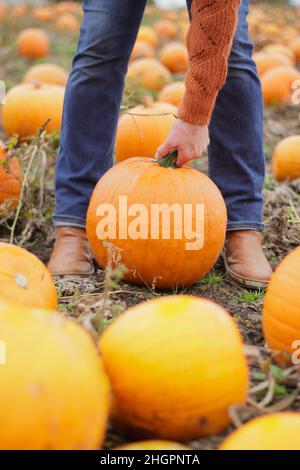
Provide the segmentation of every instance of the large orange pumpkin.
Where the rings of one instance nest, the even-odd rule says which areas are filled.
[[[130,59],[132,61],[143,58],[153,58],[155,55],[155,51],[153,47],[147,42],[139,40],[135,43]]]
[[[8,243],[0,243],[0,298],[20,304],[24,306],[35,308],[56,309],[57,305],[57,295],[54,283],[50,274],[46,267],[36,256],[22,248]]]
[[[178,42],[172,42],[165,45],[161,50],[159,56],[161,62],[173,73],[187,72],[188,62],[188,54],[186,46],[182,43]]]
[[[27,57],[33,59],[43,57],[49,54],[49,39],[47,34],[43,30],[36,28],[27,28],[20,33],[17,39],[17,44],[18,52],[20,56]]]
[[[68,78],[68,73],[61,67],[55,64],[49,63],[44,63],[42,64],[38,64],[33,66],[28,70],[23,79],[23,83],[41,83],[57,85],[61,85],[65,86]]]
[[[279,413],[266,415],[252,420],[234,432],[224,441],[219,450],[292,450],[300,450],[300,413],[284,412],[286,413]]]
[[[128,268],[125,279],[134,283],[154,285],[158,288],[168,288],[192,284],[202,278],[212,267],[216,261],[224,244],[226,225],[226,208],[222,197],[217,187],[207,176],[196,170],[188,167],[174,168],[174,158],[172,154],[160,162],[147,158],[132,158],[118,164],[109,170],[100,180],[93,193],[88,210],[87,225],[88,238],[96,260],[104,268],[107,264],[107,242],[111,242],[121,262]],[[105,216],[108,209],[108,220]]]
[[[123,429],[140,436],[185,441],[221,432],[230,422],[229,409],[231,405],[245,403],[248,389],[248,369],[243,350],[242,340],[234,320],[223,308],[207,300],[190,296],[168,296],[142,303],[130,309],[111,324],[100,339],[100,345],[105,369],[110,379],[114,402],[113,418]]]
[[[130,110],[122,115],[119,122],[116,140],[115,154],[118,162],[134,156],[150,157],[154,157],[157,149],[164,141],[167,137],[176,119],[177,108],[169,104],[145,102],[145,105],[140,105]]]
[[[14,206],[18,203],[20,196],[22,180],[19,163],[16,158],[8,158],[6,154],[5,147],[2,141],[0,141],[0,204],[2,204],[6,201]]]
[[[114,449],[115,450],[120,450],[124,451],[124,450],[128,451],[135,450],[177,450],[175,451],[182,450],[189,450],[191,449],[187,447],[175,442],[162,440],[147,440],[145,441],[135,442],[128,444],[124,445]]]
[[[290,358],[291,354],[296,353],[300,348],[300,344],[294,343],[300,340],[300,291],[299,287],[300,283],[300,246],[285,257],[273,274],[269,283],[263,306],[263,329],[266,341],[268,345],[271,349],[280,353],[277,357],[280,362]]]
[[[278,104],[291,103],[292,101],[292,95],[293,91],[292,86],[294,82],[300,79],[300,72],[293,67],[288,65],[286,66],[281,66],[275,67],[264,73],[261,79],[263,93],[265,104],[270,105]]]
[[[9,90],[6,97],[6,104],[2,108],[3,127],[8,135],[18,134],[21,139],[35,135],[40,128],[46,124],[45,129],[49,132],[55,131],[60,132],[63,104],[65,88],[57,85],[39,84],[22,84],[14,87]]]
[[[76,323],[50,311],[34,310],[6,303],[0,300],[0,333],[1,341],[5,346],[2,357],[6,365],[1,365],[0,396],[0,410],[1,422],[6,424],[0,428],[0,450],[97,450],[102,443],[105,432],[109,406],[109,385],[103,367],[92,340],[88,333]]]
[[[275,148],[273,153],[272,162],[273,173],[278,181],[289,180],[300,178],[300,135],[294,135],[286,138],[279,142]]]
[[[163,19],[156,21],[154,24],[154,28],[160,38],[164,40],[171,40],[176,38],[178,31],[177,32],[177,27],[175,22],[168,19]]]
[[[178,107],[180,104],[184,96],[185,92],[185,85],[183,81],[177,81],[166,85],[160,92],[158,96],[158,100],[161,102],[166,102]]]
[[[253,55],[253,59],[255,60],[259,76],[261,77],[264,73],[273,68],[278,66],[287,65],[291,65],[292,63],[289,57],[281,53],[282,54],[276,53],[278,54],[269,54],[261,52],[259,52]]]
[[[135,88],[141,86],[148,89],[155,91],[159,91],[167,83],[171,82],[172,78],[171,74],[167,68],[157,60],[153,58],[145,58],[133,61],[129,66],[127,76],[127,81],[130,88]]]

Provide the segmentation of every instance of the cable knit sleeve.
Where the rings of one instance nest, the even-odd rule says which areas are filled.
[[[227,63],[237,22],[238,9],[240,4],[240,0],[193,0],[192,7],[192,21],[187,37],[187,45],[189,57],[189,62],[186,80],[186,92],[178,113],[179,118],[187,122],[195,124],[208,124],[210,120],[218,92],[225,82],[228,68]]]

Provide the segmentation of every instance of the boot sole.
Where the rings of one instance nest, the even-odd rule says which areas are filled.
[[[268,286],[269,280],[264,281],[260,281],[242,276],[234,272],[229,266],[225,256],[222,252],[222,256],[224,263],[226,273],[236,282],[241,286],[244,287],[251,289],[264,289]]]

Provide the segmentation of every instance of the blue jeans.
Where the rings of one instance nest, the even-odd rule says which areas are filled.
[[[143,14],[146,0],[83,0],[84,17],[77,53],[73,61],[73,67],[67,86],[64,107],[61,141],[56,170],[56,212],[54,218],[54,225],[84,227],[87,209],[92,191],[98,180],[112,166],[115,137],[127,66]],[[210,126],[209,167],[209,175],[221,190],[227,206],[228,216],[228,230],[247,229],[263,230],[262,216],[263,208],[262,190],[264,177],[263,128],[263,104],[260,84],[255,64],[252,59],[252,46],[248,34],[247,16],[249,0],[243,0],[239,12],[239,20],[230,57],[227,80],[218,96]],[[188,0],[189,7],[193,0]]]

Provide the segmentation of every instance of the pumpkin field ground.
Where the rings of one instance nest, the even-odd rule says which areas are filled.
[[[84,278],[69,276],[56,281],[59,298],[59,310],[62,314],[75,318],[97,338],[113,318],[121,314],[128,307],[160,295],[179,293],[191,294],[208,298],[225,307],[236,319],[247,345],[251,374],[251,388],[247,406],[232,411],[232,418],[235,425],[266,412],[300,408],[300,374],[294,366],[284,371],[277,366],[269,367],[271,358],[265,347],[261,324],[261,313],[265,291],[249,291],[242,288],[228,278],[224,271],[223,263],[220,258],[212,271],[201,281],[190,287],[170,292],[159,292],[147,287],[136,287],[123,282],[118,273],[99,270],[95,275]],[[54,231],[50,222],[54,205],[54,189],[53,182],[55,158],[59,137],[54,133],[48,137],[42,132],[39,137],[16,148],[16,152],[22,162],[23,174],[31,163],[31,167],[24,189],[23,205],[12,234],[12,221],[16,214],[0,211],[0,239],[7,242],[12,235],[17,243],[35,254],[44,262],[48,261],[54,240]],[[271,174],[271,158],[274,147],[280,140],[290,135],[299,134],[300,105],[296,106],[285,105],[265,108],[265,151],[267,166],[265,185],[265,220],[266,226],[264,241],[267,256],[274,268],[291,250],[300,245],[300,180],[278,184]],[[41,27],[41,23],[25,15],[12,22],[9,18],[2,23],[0,54],[0,79],[4,79],[7,88],[19,83],[33,61],[18,57],[16,52],[15,39],[19,31],[30,26]],[[69,70],[72,57],[76,50],[77,32],[58,31],[47,23],[42,23],[42,27],[48,32],[51,44],[50,55],[45,59],[34,62],[53,62]],[[190,443],[196,449],[217,449],[225,434]],[[110,428],[105,446],[109,448],[121,444],[127,440]],[[291,15],[291,10],[280,2],[272,7],[277,16]],[[153,11],[146,16],[145,23],[149,24],[159,17],[159,12]],[[201,171],[207,172],[207,156],[196,163]],[[135,104],[135,96],[125,95],[124,106]],[[1,127],[0,138],[7,141]],[[255,2],[260,5],[264,8],[264,3]],[[12,138],[10,145],[15,145]]]

